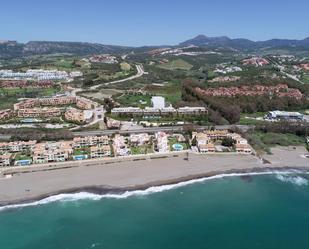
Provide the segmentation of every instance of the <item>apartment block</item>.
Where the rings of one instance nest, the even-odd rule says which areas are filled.
[[[61,110],[58,108],[32,108],[30,109],[20,109],[17,111],[17,115],[18,117],[31,118],[37,117],[46,118],[50,118],[57,117],[61,116]]]
[[[8,152],[19,152],[27,150],[33,150],[37,141],[35,140],[33,140],[28,141],[22,141],[6,142],[0,143],[0,151],[1,153]]]
[[[168,135],[164,132],[157,132],[155,135],[156,141],[157,141],[156,145],[158,153],[159,152],[163,152],[161,153],[167,152],[169,151],[168,140]]]
[[[12,161],[12,154],[3,154],[5,155],[0,155],[0,167],[7,167],[11,165]]]
[[[76,106],[81,109],[88,110],[95,108],[97,105],[96,103],[88,99],[82,97],[78,97],[77,99],[76,97]]]
[[[91,146],[90,149],[90,154],[91,158],[97,158],[111,156],[111,150],[110,145],[104,145],[102,146]]]
[[[0,110],[0,120],[4,120],[12,118],[14,115],[14,111],[13,111],[9,109],[4,109],[6,110]]]
[[[126,141],[124,137],[118,134],[116,134],[113,140],[114,155],[115,154],[117,156],[125,156],[130,154],[130,150],[127,147]]]
[[[63,142],[43,143],[37,143],[33,151],[33,163],[37,163],[60,162],[67,161],[73,153],[72,144],[72,142],[62,141]]]
[[[93,118],[94,115],[92,111],[86,110],[80,110],[72,107],[67,109],[64,115],[66,120],[76,122],[82,123],[86,123],[90,122]]]
[[[129,138],[130,143],[134,145],[142,145],[146,144],[150,141],[150,137],[149,134],[145,133],[141,133],[139,134],[131,134]]]
[[[75,148],[79,148],[93,146],[100,146],[109,145],[110,141],[109,137],[107,136],[89,136],[85,137],[75,137],[73,140],[73,147]]]

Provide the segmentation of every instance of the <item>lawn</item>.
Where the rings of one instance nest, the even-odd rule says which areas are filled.
[[[73,155],[90,155],[90,149],[88,148],[81,148],[77,149],[74,149]]]
[[[53,88],[42,88],[44,89],[36,88],[18,88],[0,89],[0,109],[5,109],[12,108],[15,103],[17,103],[19,98],[31,98],[47,96],[51,96],[60,91],[60,87],[55,87]]]
[[[173,60],[167,63],[158,65],[157,67],[164,69],[171,70],[189,70],[194,66],[182,59],[175,59],[177,60]]]
[[[15,160],[32,160],[32,158],[30,156],[19,153],[17,155],[16,153]]]
[[[151,96],[135,95],[123,95],[116,100],[123,106],[141,107],[142,108],[146,106],[151,106]]]
[[[144,145],[140,146],[135,146],[130,147],[131,153],[133,155],[145,154],[152,153],[154,152],[152,146],[150,145]]]
[[[172,151],[174,150],[172,146],[174,145],[172,144],[181,144],[183,146],[183,150],[187,150],[188,149],[188,145],[187,144],[182,142],[178,142],[177,138],[172,136],[168,139],[170,150]]]
[[[167,102],[173,105],[177,104],[181,99],[182,95],[181,88],[179,84],[180,83],[170,83],[163,86],[164,87],[158,86],[148,86],[144,89],[148,92],[152,94],[160,96],[165,97],[166,101]]]
[[[309,85],[309,74],[303,74],[302,78],[301,79],[304,83],[308,83]]]

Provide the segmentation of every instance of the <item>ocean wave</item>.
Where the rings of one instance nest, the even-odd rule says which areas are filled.
[[[282,174],[278,174],[277,173],[276,178],[279,180],[283,182],[291,183],[299,186],[306,185],[308,185],[308,180],[306,178],[299,176],[292,176],[284,174],[280,173]]]
[[[84,200],[100,200],[105,198],[124,199],[133,196],[143,196],[170,190],[197,183],[203,182],[205,181],[227,177],[245,176],[266,175],[271,175],[275,174],[279,180],[292,182],[296,184],[304,184],[304,179],[308,184],[308,182],[305,178],[297,177],[287,177],[286,175],[298,173],[305,173],[298,170],[291,170],[287,171],[265,171],[261,172],[221,174],[213,176],[190,180],[177,183],[159,186],[150,187],[144,190],[140,190],[126,191],[122,193],[116,194],[97,194],[86,192],[70,193],[66,194],[66,193],[54,195],[40,200],[28,203],[14,204],[0,207],[0,211],[9,209],[29,207],[34,206],[43,205],[55,202],[66,202]]]

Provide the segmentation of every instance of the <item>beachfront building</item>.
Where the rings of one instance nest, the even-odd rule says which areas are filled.
[[[155,134],[156,142],[156,151],[161,152],[159,153],[164,153],[169,152],[168,137],[168,135],[164,132],[158,132]]]
[[[131,134],[129,138],[129,140],[131,144],[132,145],[139,146],[149,143],[150,139],[150,138],[149,134],[145,133],[141,133],[137,134]]]
[[[17,115],[18,117],[29,118],[33,118],[37,117],[44,118],[50,118],[57,117],[61,116],[61,110],[58,108],[48,108],[44,107],[46,108],[36,108],[20,109],[17,111]]]
[[[6,120],[11,118],[14,117],[14,113],[13,111],[9,109],[4,109],[6,110],[0,110],[0,120],[3,121],[1,120]]]
[[[130,151],[127,146],[126,139],[122,136],[118,134],[116,134],[113,141],[113,147],[115,156],[126,156],[130,154]]]
[[[244,138],[242,138],[239,134],[235,134],[233,139],[235,140],[235,149],[237,153],[246,154],[251,154],[253,152],[251,147],[248,143],[248,141]]]
[[[10,152],[14,153],[15,152],[19,152],[28,150],[30,151],[34,149],[35,145],[38,142],[35,140],[31,140],[29,141],[22,141],[6,142],[0,143],[0,153]]]
[[[110,145],[104,145],[100,146],[91,146],[90,149],[90,154],[91,158],[95,158],[106,157],[111,156],[111,149]]]
[[[33,162],[36,163],[60,162],[61,162],[69,160],[70,156],[73,154],[72,143],[71,141],[63,141],[61,142],[56,142],[40,143],[36,144],[36,145],[33,151]]]
[[[0,155],[0,167],[7,167],[11,165],[12,159],[12,154],[3,154],[5,155]]]
[[[110,141],[109,137],[107,136],[87,136],[85,137],[75,137],[73,140],[73,148],[80,148],[92,146],[102,146],[109,145]]]
[[[69,109],[68,107],[64,115],[66,120],[74,122],[83,123],[90,123],[94,116],[93,111],[87,110],[81,110],[71,107]]]
[[[200,153],[202,153],[215,152],[215,148],[214,144],[213,144],[211,139],[206,133],[202,132],[196,132],[192,134],[192,137],[196,139],[196,146],[197,146]]]

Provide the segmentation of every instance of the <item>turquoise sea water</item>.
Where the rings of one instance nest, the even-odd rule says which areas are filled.
[[[167,249],[197,248],[218,249],[244,249],[267,248],[294,249],[309,248],[309,175],[303,174],[281,175],[270,175],[243,177],[236,176],[210,180],[156,193],[145,195],[134,195],[123,199],[109,198],[104,198],[95,200],[87,199],[72,201],[58,201],[47,204],[21,208],[8,209],[0,211],[0,249],[60,249],[64,248],[71,249],[101,248],[108,249],[158,248]]]

